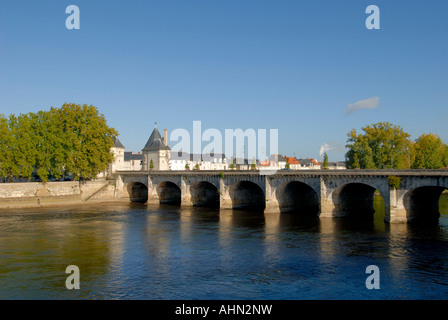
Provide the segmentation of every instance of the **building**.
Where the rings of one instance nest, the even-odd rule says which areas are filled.
[[[337,162],[329,162],[328,165],[328,169],[339,170],[345,170],[346,168],[346,162],[344,161],[339,161]]]
[[[226,158],[224,154],[217,154],[213,153],[207,154],[191,154],[184,152],[180,152],[174,151],[171,153],[170,166],[171,170],[186,170],[187,168],[191,170],[227,170],[229,166]]]
[[[202,160],[204,169],[202,170],[225,170],[229,169],[229,164],[227,163],[227,159],[224,153],[210,153],[202,155]]]
[[[319,170],[321,169],[321,165],[317,160],[313,159],[305,158],[307,159],[298,159],[301,165],[301,169]]]
[[[125,151],[124,154],[124,161],[123,170],[135,171],[139,171],[143,170],[143,155],[139,152],[136,154],[130,151]]]
[[[123,170],[124,164],[124,152],[125,148],[124,146],[117,137],[114,140],[113,148],[112,146],[111,151],[113,155],[113,160],[110,164],[106,172],[102,173],[98,175],[98,178],[106,178],[114,173],[119,170]]]
[[[143,158],[143,170],[147,171],[152,170],[170,170],[170,156],[171,150],[167,142],[167,129],[164,130],[164,138],[162,138],[157,128],[157,124],[156,123],[153,131],[145,146],[142,150]]]
[[[288,165],[289,163],[289,168],[292,170],[298,170],[302,168],[302,166],[300,162],[294,157],[286,157],[286,156],[284,157],[286,161],[285,167],[287,163]]]
[[[269,160],[275,162],[277,165],[279,170],[280,169],[284,169],[286,166],[286,158],[283,156],[279,154],[272,154],[269,158]]]
[[[174,171],[181,170],[186,170],[186,167],[188,163],[189,165],[190,156],[188,153],[180,151],[172,151],[170,161],[169,159],[170,170],[176,170]]]

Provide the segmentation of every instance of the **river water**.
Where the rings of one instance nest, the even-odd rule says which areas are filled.
[[[293,215],[280,215],[197,208],[183,208],[125,203],[4,210],[0,215],[0,299],[245,299],[289,300],[294,299],[446,299],[448,295],[448,198],[443,194],[440,203],[442,215],[437,225],[419,226],[383,223],[382,200],[375,200],[376,213],[373,220],[358,221],[348,218],[301,219]],[[80,289],[68,290],[65,283],[68,276],[65,272],[68,265],[77,265],[80,271]],[[366,289],[366,267],[376,265],[379,271],[379,289]]]

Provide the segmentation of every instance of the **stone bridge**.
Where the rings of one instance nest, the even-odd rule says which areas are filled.
[[[117,172],[116,181],[117,198],[128,198],[132,201],[150,203],[175,204],[183,206],[200,206],[226,209],[257,210],[282,213],[288,212],[325,217],[357,216],[374,214],[373,198],[380,193],[384,201],[385,222],[411,222],[417,220],[437,220],[439,216],[439,199],[441,194],[448,186],[448,170],[298,170],[283,170],[270,175],[264,175],[258,171],[236,171],[230,170],[221,172],[215,171],[153,171],[149,172],[123,171]],[[399,189],[391,188],[389,181],[390,176],[400,178]]]

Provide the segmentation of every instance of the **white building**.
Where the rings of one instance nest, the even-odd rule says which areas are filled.
[[[190,157],[188,153],[179,151],[172,151],[171,153],[171,157],[169,161],[170,169],[175,171],[182,170],[186,170],[186,165],[189,163]]]
[[[213,153],[201,155],[202,154],[191,154],[184,152],[180,152],[174,151],[171,153],[170,166],[171,170],[229,170],[229,165],[226,158],[224,154],[213,154]]]
[[[124,161],[123,170],[135,171],[139,171],[143,170],[143,155],[139,152],[136,154],[130,151],[125,151],[124,154]]]

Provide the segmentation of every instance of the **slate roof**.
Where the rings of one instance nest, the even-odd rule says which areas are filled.
[[[172,151],[171,154],[171,160],[189,160],[190,158],[190,157],[189,153],[184,152],[180,151]]]
[[[129,151],[125,151],[124,154],[124,161],[137,160],[143,160],[143,154],[134,154],[133,152]]]
[[[276,162],[276,161],[279,162],[286,162],[285,156],[284,158],[281,154],[274,154],[270,155],[270,156],[268,160]]]
[[[117,148],[123,148],[123,149],[125,148],[118,138],[119,137],[115,137],[114,140],[114,147]]]
[[[142,151],[146,151],[165,150],[170,150],[170,147],[165,145],[156,125],[151,135]]]

